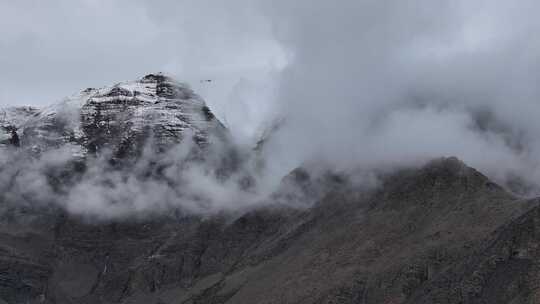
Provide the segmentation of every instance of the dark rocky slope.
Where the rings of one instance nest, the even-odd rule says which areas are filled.
[[[219,216],[208,218],[169,215],[145,220],[89,223],[75,216],[54,214],[28,224],[5,221],[0,230],[0,298],[7,303],[377,303],[537,303],[538,220],[540,215],[536,200],[518,200],[477,171],[452,158],[433,161],[423,168],[404,170],[383,177],[381,186],[374,190],[359,190],[348,182],[346,177],[332,179],[332,188],[311,208],[302,210],[279,207],[256,209],[239,217]],[[302,173],[303,190],[310,191],[311,176]]]

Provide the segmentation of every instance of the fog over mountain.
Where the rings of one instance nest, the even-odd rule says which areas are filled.
[[[157,304],[306,303],[416,304],[423,303],[468,304],[540,303],[540,198],[540,25],[538,1],[348,0],[337,1],[189,0],[50,0],[0,1],[0,304],[145,303]]]
[[[151,71],[161,70],[191,83],[238,139],[249,144],[277,117],[290,116],[272,148],[273,166],[281,173],[311,158],[324,158],[349,167],[350,161],[362,166],[416,162],[443,155],[455,155],[503,182],[511,176],[519,175],[532,184],[538,179],[538,112],[537,67],[539,22],[533,15],[538,5],[533,1],[451,1],[343,1],[337,4],[314,1],[285,2],[233,1],[222,4],[200,1],[113,1],[54,1],[46,5],[30,1],[6,2],[2,4],[2,83],[1,104],[48,104],[86,86],[101,86],[121,80],[133,79]],[[208,78],[215,80],[209,83],[199,81]]]
[[[10,208],[33,207],[59,208],[93,219],[113,219],[167,214],[173,212],[202,215],[212,215],[223,212],[247,211],[250,205],[265,205],[264,198],[273,190],[265,184],[271,182],[262,169],[256,169],[260,160],[255,151],[236,144],[231,135],[206,104],[189,86],[161,74],[149,74],[135,81],[123,82],[108,87],[88,89],[42,109],[23,107],[7,108],[0,119],[0,186],[4,212],[9,212]],[[273,177],[274,188],[282,177]]]
[[[294,4],[268,5],[271,18],[276,23],[276,38],[293,54],[291,62],[280,78],[279,100],[282,111],[291,117],[275,149],[290,148],[283,151],[290,160],[321,157],[347,168],[352,162],[366,167],[415,162],[442,155],[455,155],[503,182],[513,172],[535,183],[538,179],[539,125],[536,116],[540,109],[538,86],[539,21],[530,15],[538,5],[532,1],[482,1],[478,2],[462,1],[345,1],[338,5],[321,2],[299,2]]]

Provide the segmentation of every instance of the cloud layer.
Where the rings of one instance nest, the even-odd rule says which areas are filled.
[[[540,179],[540,123],[536,117],[540,111],[538,83],[540,78],[539,47],[540,21],[532,15],[540,6],[534,1],[509,2],[505,1],[369,1],[341,1],[339,5],[322,1],[301,1],[269,5],[265,8],[276,27],[276,37],[293,55],[290,65],[281,73],[278,99],[282,110],[288,117],[288,122],[275,141],[274,152],[284,154],[279,160],[288,159],[292,163],[312,159],[323,159],[343,168],[353,166],[372,167],[419,162],[435,157],[455,155],[502,182],[518,174],[534,184]]]
[[[535,15],[540,6],[536,1],[458,1],[426,0],[406,1],[346,0],[335,3],[324,1],[257,1],[237,0],[220,3],[213,1],[113,1],[91,0],[76,2],[59,0],[46,3],[26,0],[16,2],[0,1],[0,52],[1,83],[0,104],[46,103],[86,86],[98,86],[116,81],[135,78],[150,71],[163,70],[191,83],[203,95],[219,118],[226,123],[240,143],[250,143],[261,128],[279,117],[286,117],[285,122],[266,143],[263,153],[271,176],[282,176],[303,163],[324,163],[336,169],[390,167],[422,163],[434,157],[455,155],[502,183],[512,183],[518,175],[524,184],[538,186],[540,179],[540,90],[540,21]],[[212,84],[200,83],[199,79],[213,79]]]

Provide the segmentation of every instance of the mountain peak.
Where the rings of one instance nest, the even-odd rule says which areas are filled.
[[[161,72],[156,72],[158,73],[151,73],[146,75],[141,78],[141,81],[158,82],[170,81],[174,81],[174,79],[172,77],[168,76]]]
[[[61,147],[68,144],[78,150],[77,154],[95,153],[105,148],[111,150],[114,154],[137,153],[149,138],[160,149],[190,137],[197,144],[201,146],[208,144],[210,135],[221,136],[226,132],[225,128],[210,111],[203,99],[192,90],[189,86],[161,73],[147,75],[137,80],[124,82],[100,88],[88,88],[56,104],[35,112],[18,123],[17,131],[21,139],[21,146],[40,151]]]

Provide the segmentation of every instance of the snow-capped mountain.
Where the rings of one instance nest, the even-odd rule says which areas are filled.
[[[13,136],[18,136],[21,146],[38,152],[67,145],[78,155],[98,152],[106,147],[118,156],[135,153],[150,139],[156,148],[162,148],[178,142],[187,137],[191,137],[198,146],[202,147],[208,144],[211,135],[222,139],[227,130],[216,118],[207,106],[202,98],[193,92],[189,86],[161,74],[149,74],[138,80],[134,81],[119,83],[109,87],[97,88],[89,88],[58,103],[39,110],[27,107],[4,110],[6,114],[0,117],[0,125],[2,129],[3,142],[10,142]]]

